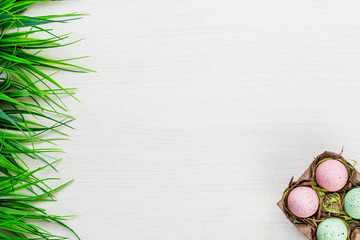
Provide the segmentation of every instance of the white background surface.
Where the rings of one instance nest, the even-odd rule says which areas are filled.
[[[52,213],[77,214],[81,215],[68,223],[86,240],[206,240],[305,239],[287,220],[276,205],[291,176],[299,177],[315,156],[326,150],[339,152],[344,144],[344,157],[360,160],[360,13],[360,1],[327,0],[271,0],[177,0],[83,0],[41,4],[28,11],[28,15],[76,12],[92,13],[82,20],[65,25],[55,26],[58,32],[74,32],[72,39],[87,38],[82,43],[47,53],[54,58],[89,55],[93,57],[76,63],[98,70],[97,74],[59,74],[56,79],[65,85],[79,87],[78,96],[84,104],[67,99],[69,108],[77,118],[71,140],[60,144],[68,152],[59,166],[60,176],[66,179],[76,178],[76,182],[58,194],[59,203],[42,204]]]

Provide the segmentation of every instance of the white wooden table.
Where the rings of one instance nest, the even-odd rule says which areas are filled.
[[[97,74],[58,74],[57,79],[65,85],[79,87],[78,96],[84,104],[67,99],[69,108],[77,118],[71,140],[59,144],[68,152],[59,167],[61,177],[65,179],[75,178],[76,182],[58,194],[58,203],[39,204],[49,208],[50,213],[80,214],[68,223],[86,240],[208,240],[305,239],[287,220],[276,205],[292,175],[299,177],[315,156],[326,150],[339,152],[344,144],[344,157],[360,161],[360,0],[295,0],[217,0],[80,0],[49,3],[31,9],[27,14],[42,14],[76,12],[92,13],[82,20],[57,26],[57,32],[74,32],[72,39],[87,37],[83,42],[66,48],[48,52],[54,58],[88,55],[93,57],[76,62],[96,70]]]

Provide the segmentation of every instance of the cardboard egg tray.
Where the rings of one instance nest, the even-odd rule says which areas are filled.
[[[340,213],[334,213],[323,208],[323,202],[326,201],[326,194],[332,194],[330,193],[325,193],[325,195],[320,197],[320,203],[318,211],[311,217],[307,218],[302,218],[294,217],[290,211],[288,210],[286,205],[287,199],[287,193],[291,189],[295,187],[300,186],[319,187],[314,179],[316,167],[317,163],[323,159],[328,158],[339,159],[350,165],[352,165],[339,154],[331,152],[325,151],[325,152],[316,157],[305,172],[297,181],[293,181],[293,177],[290,181],[289,186],[285,190],[283,195],[281,199],[277,204],[281,209],[290,222],[292,222],[297,229],[305,235],[308,239],[315,240],[317,239],[316,234],[317,225],[325,218],[334,217],[339,217]],[[338,191],[341,197],[341,209],[338,209],[338,205],[330,206],[335,210],[340,210],[343,212],[343,198],[344,194],[353,188],[360,186],[360,173],[354,168],[349,171],[349,179],[347,183],[344,188]],[[349,239],[354,240],[360,240],[360,221],[355,220],[351,220],[351,224],[348,224],[349,228]],[[347,213],[341,213],[343,216]],[[314,190],[318,192],[315,188]]]

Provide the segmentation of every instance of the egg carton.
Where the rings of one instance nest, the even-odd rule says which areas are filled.
[[[332,152],[326,151],[318,156],[317,156],[300,178],[296,181],[294,181],[294,177],[292,177],[288,186],[285,190],[281,199],[277,204],[291,223],[302,233],[309,239],[316,240],[316,230],[319,223],[326,218],[335,217],[342,219],[347,223],[349,231],[348,235],[350,240],[360,240],[360,221],[353,219],[346,214],[343,208],[344,197],[347,192],[353,188],[360,186],[360,173],[345,159],[339,154]],[[315,181],[315,172],[317,164],[323,159],[336,159],[343,162],[347,167],[349,171],[349,178],[347,183],[344,188],[335,193],[338,199],[338,204],[328,204],[329,200],[334,194],[320,188]],[[311,187],[318,193],[320,200],[320,204],[319,208],[315,214],[308,218],[300,218],[293,215],[288,209],[286,205],[288,193],[294,188],[300,186],[306,186]]]

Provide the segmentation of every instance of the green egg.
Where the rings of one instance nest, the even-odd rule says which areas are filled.
[[[328,218],[323,221],[319,224],[317,228],[316,235],[318,240],[346,240],[348,236],[348,228],[346,224],[341,220],[337,218]]]
[[[351,217],[355,219],[360,219],[360,188],[355,188],[346,193],[344,200],[344,209],[347,214]]]

